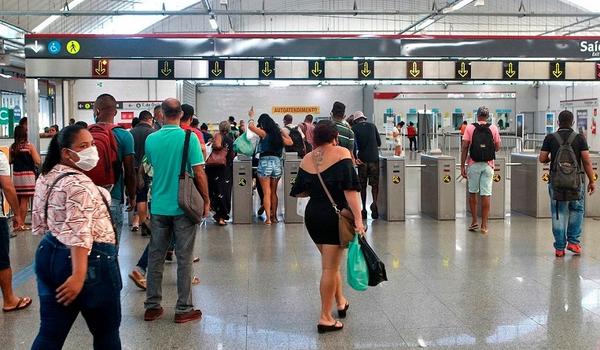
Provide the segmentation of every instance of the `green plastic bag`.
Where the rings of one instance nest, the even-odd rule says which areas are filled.
[[[349,285],[354,289],[358,291],[365,291],[368,287],[369,278],[367,265],[363,254],[361,250],[361,246],[357,235],[355,235],[353,240],[349,243],[347,259],[347,280]]]
[[[249,157],[253,157],[255,149],[255,143],[250,140],[247,135],[247,133],[244,133],[241,135],[235,140],[233,145],[233,149],[235,153],[244,155]]]

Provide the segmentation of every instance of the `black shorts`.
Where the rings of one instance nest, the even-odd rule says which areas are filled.
[[[367,187],[367,181],[369,185],[374,186],[372,185],[378,186],[379,182],[379,161],[371,162],[365,163],[358,165],[358,174],[362,189],[363,188]]]
[[[136,195],[136,203],[141,203],[148,202],[149,182],[149,178],[148,180],[145,176],[144,179],[144,185],[142,188],[138,188]]]
[[[6,218],[0,218],[0,271],[4,270],[11,267],[10,264],[9,249],[10,243],[8,219]]]

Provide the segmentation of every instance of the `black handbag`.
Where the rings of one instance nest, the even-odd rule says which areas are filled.
[[[359,235],[359,240],[361,248],[367,265],[369,276],[368,286],[376,286],[381,283],[388,280],[384,263],[382,262],[368,243],[364,236]]]

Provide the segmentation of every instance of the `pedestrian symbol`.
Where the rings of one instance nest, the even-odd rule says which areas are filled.
[[[59,53],[61,49],[61,43],[55,40],[53,40],[48,43],[48,51],[49,53],[54,55]]]
[[[494,182],[500,182],[501,178],[501,175],[499,174],[495,174],[493,178]]]
[[[542,176],[542,181],[546,182],[546,184],[549,180],[549,178],[550,178],[548,173],[544,173]]]
[[[246,186],[247,182],[245,178],[241,178],[238,183],[239,185],[239,186],[243,187]]]
[[[68,42],[66,46],[66,50],[71,54],[73,55],[77,54],[80,50],[80,46],[79,42],[75,40],[72,40]]]
[[[295,184],[296,178],[297,177],[291,177],[290,181],[290,185],[294,186],[293,185]]]
[[[449,175],[445,175],[443,178],[443,182],[447,184],[451,182],[451,176]]]
[[[400,182],[400,176],[393,176],[392,179],[392,183],[395,184],[399,184]]]

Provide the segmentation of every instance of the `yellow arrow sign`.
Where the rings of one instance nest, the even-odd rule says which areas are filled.
[[[505,72],[506,74],[509,78],[513,78],[516,73],[516,72],[513,67],[513,63],[511,62],[508,63],[508,68]]]
[[[215,61],[214,64],[213,69],[211,71],[213,75],[217,77],[218,76],[221,74],[222,74],[223,70],[220,68],[219,61]]]
[[[315,77],[317,77],[321,75],[323,71],[322,70],[319,66],[319,61],[316,61],[315,60],[313,70],[312,68],[311,72]]]
[[[459,71],[458,69],[458,74],[463,78],[464,78],[469,74],[469,70],[466,69],[466,64],[465,62],[461,62],[461,66]]]
[[[369,64],[366,60],[363,64],[363,68],[361,69],[361,73],[365,78],[370,76],[372,72],[369,67]]]
[[[417,62],[413,62],[412,65],[412,69],[408,72],[414,77],[420,76],[419,75],[421,71],[419,70]]]
[[[168,61],[164,61],[163,67],[160,72],[165,76],[165,77],[170,75],[172,71],[173,70],[169,67],[169,63]]]
[[[264,62],[264,67],[262,71],[263,75],[268,77],[269,76],[273,73],[273,69],[270,68],[269,60]]]
[[[560,69],[560,63],[557,62],[555,65],[555,69],[552,72],[555,77],[557,79],[561,77],[564,72]]]
[[[95,72],[99,75],[103,75],[107,72],[106,71],[105,67],[108,62],[106,61],[108,60],[99,60],[98,63],[97,67],[95,68]]]

